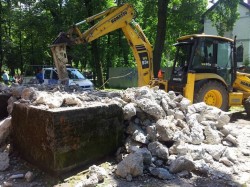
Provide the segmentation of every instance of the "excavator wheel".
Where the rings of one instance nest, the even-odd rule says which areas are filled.
[[[243,104],[246,112],[249,117],[250,115],[250,97],[247,97],[249,98],[245,100]]]
[[[194,102],[195,103],[201,102],[205,102],[208,105],[214,106],[224,111],[228,111],[229,107],[228,106],[228,93],[226,87],[221,83],[217,81],[209,80],[211,81],[202,82],[204,81],[199,82],[195,85]]]

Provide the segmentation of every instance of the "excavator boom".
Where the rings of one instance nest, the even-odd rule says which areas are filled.
[[[151,87],[156,86],[166,91],[172,90],[181,94],[192,102],[204,102],[209,105],[215,106],[223,110],[227,110],[229,106],[244,105],[250,115],[250,75],[245,73],[236,72],[237,68],[236,57],[236,37],[234,40],[220,36],[201,34],[195,34],[184,36],[178,39],[176,57],[171,75],[169,80],[165,80],[161,74],[158,79],[154,79],[153,74],[153,50],[151,45],[140,26],[134,21],[135,13],[134,9],[129,3],[124,5],[110,8],[100,13],[90,17],[74,25],[65,33],[60,33],[58,37],[53,43],[51,47],[53,55],[54,61],[57,67],[59,78],[62,81],[66,79],[66,74],[63,74],[66,69],[67,58],[66,47],[68,46],[89,43],[98,38],[118,29],[122,30],[133,52],[137,64],[138,76],[138,86],[150,85]],[[82,33],[79,26],[85,23],[91,23],[94,21],[98,22]]]
[[[64,32],[60,33],[51,46],[52,51],[55,64],[60,69],[64,69],[65,64],[67,61],[66,45],[67,46],[89,43],[94,40],[99,38],[113,31],[120,29],[122,30],[132,50],[137,64],[138,74],[138,86],[148,85],[150,81],[153,77],[153,70],[152,57],[153,51],[152,47],[147,38],[140,27],[133,19],[135,15],[134,8],[129,4],[123,4],[125,5],[110,8],[105,11],[90,17],[74,25],[65,33]],[[95,21],[96,20],[100,20],[94,25],[82,33],[79,27],[81,24],[88,23]],[[65,77],[62,73],[61,77],[64,78]],[[58,71],[59,78],[60,80],[60,74]],[[64,58],[61,57],[64,56]]]

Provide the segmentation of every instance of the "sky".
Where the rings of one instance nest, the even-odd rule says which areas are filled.
[[[208,7],[210,7],[214,4],[210,3],[211,0],[208,0]],[[214,0],[214,2],[217,2],[219,0]],[[243,1],[247,3],[247,0],[245,0]]]

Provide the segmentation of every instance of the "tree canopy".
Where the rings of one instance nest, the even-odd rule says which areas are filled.
[[[214,9],[210,13],[209,11],[208,17],[212,22],[213,25],[216,29],[219,35],[224,36],[225,32],[234,30],[233,29],[233,27],[235,23],[239,16],[239,14],[237,10],[238,6],[238,5],[241,0],[235,0],[231,1],[225,0],[221,0],[216,3],[217,4]]]
[[[105,10],[110,7],[127,3],[131,3],[135,8],[137,13],[136,20],[142,28],[152,45],[159,51],[155,58],[158,66],[169,66],[174,56],[174,49],[171,45],[176,42],[176,39],[182,35],[202,32],[202,15],[206,12],[207,0],[160,0],[156,1],[148,0],[141,1],[131,0],[116,0],[118,1],[109,0],[103,1],[93,0],[1,0],[0,5],[0,70],[8,68],[13,76],[17,71],[26,74],[31,66],[53,65],[52,55],[49,46],[61,31],[67,31],[72,24],[79,22],[89,17]],[[109,67],[131,67],[135,66],[134,58],[125,38],[120,30],[117,30],[104,36],[85,46],[80,45],[69,51],[68,56],[75,67],[85,71],[93,71],[98,80],[95,83],[101,85]],[[235,1],[221,0],[225,5]],[[85,25],[80,28],[84,30],[91,27],[91,25]],[[211,19],[216,20],[217,16],[212,16]],[[232,22],[236,18],[230,18]],[[231,12],[235,11],[232,8]]]

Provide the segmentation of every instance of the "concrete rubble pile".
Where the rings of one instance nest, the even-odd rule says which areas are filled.
[[[123,107],[125,119],[127,120],[127,131],[128,136],[124,147],[119,150],[117,154],[117,159],[121,161],[117,166],[116,174],[129,180],[146,172],[148,172],[157,177],[163,179],[172,179],[174,174],[182,176],[190,176],[191,172],[201,173],[200,174],[217,178],[229,176],[224,174],[232,174],[237,171],[234,166],[237,161],[237,152],[227,148],[238,146],[238,142],[236,136],[227,125],[230,120],[228,113],[224,112],[217,108],[208,106],[204,103],[199,103],[190,105],[190,101],[180,95],[176,96],[174,92],[167,93],[161,90],[155,89],[150,89],[146,87],[127,89],[122,95]]]
[[[9,91],[5,89],[4,92],[8,92],[12,94],[8,103],[8,112],[11,114],[14,102],[24,102],[34,106],[46,109],[74,106],[79,107],[109,103],[114,103],[122,107],[124,114],[124,122],[126,126],[126,138],[124,146],[118,149],[116,156],[118,163],[115,172],[117,176],[124,178],[130,181],[135,177],[148,173],[160,179],[169,180],[177,176],[182,177],[189,177],[194,173],[208,176],[214,179],[221,178],[225,179],[231,174],[237,173],[237,149],[238,143],[237,138],[238,134],[232,131],[227,124],[231,121],[229,114],[214,107],[208,106],[204,103],[190,104],[189,100],[171,91],[167,93],[157,88],[142,87],[138,88],[129,88],[123,91],[111,92],[96,91],[88,92],[82,92],[73,88],[68,88],[71,92],[63,90],[59,87],[54,87],[49,89],[43,89],[36,87],[12,86]],[[94,181],[101,182],[95,178]]]
[[[11,117],[9,117],[2,121],[0,121],[0,172],[6,170],[9,166],[9,156],[8,149],[5,142],[7,142],[7,140],[10,134],[11,128]]]

